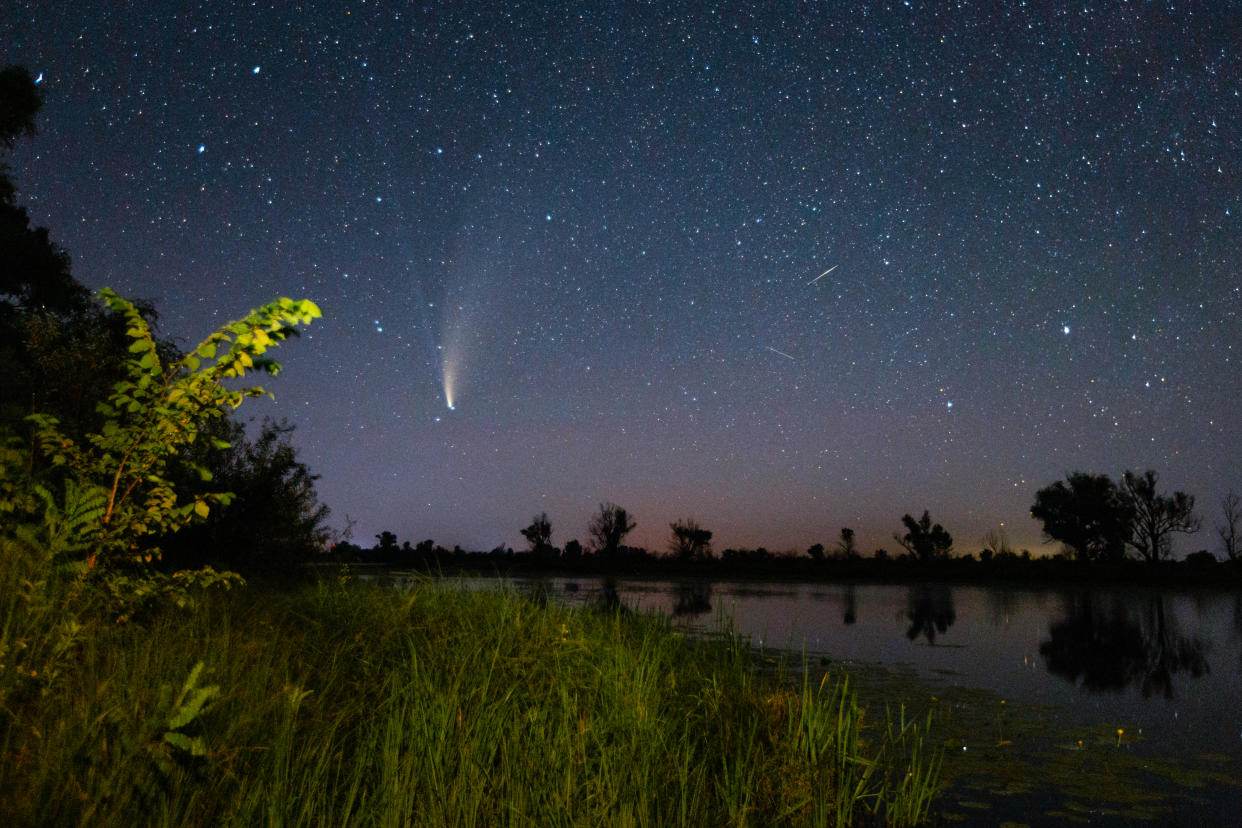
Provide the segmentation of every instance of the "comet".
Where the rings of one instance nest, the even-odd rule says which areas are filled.
[[[443,368],[443,386],[445,402],[448,410],[455,411],[455,372],[452,365],[446,363]]]
[[[767,350],[786,358],[790,360],[796,361],[794,357],[771,346],[766,346]]]
[[[818,276],[811,280],[808,284],[813,284],[839,267],[839,265],[834,265],[826,270]]]

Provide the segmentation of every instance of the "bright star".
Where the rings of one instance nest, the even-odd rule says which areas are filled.
[[[1063,334],[1065,335],[1069,335],[1071,331],[1071,329],[1069,325],[1064,325],[1062,329]]]

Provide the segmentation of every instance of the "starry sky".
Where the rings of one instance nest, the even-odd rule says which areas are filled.
[[[337,526],[367,546],[378,531],[472,549],[525,545],[519,530],[546,510],[556,544],[580,538],[601,501],[624,505],[639,523],[628,542],[664,550],[670,521],[691,517],[715,533],[713,546],[803,550],[853,526],[864,552],[893,543],[902,515],[929,509],[967,552],[999,527],[1014,545],[1049,551],[1028,511],[1037,489],[1073,472],[1156,468],[1165,487],[1196,494],[1206,530],[1176,548],[1215,548],[1220,497],[1242,486],[1242,75],[1240,9],[1228,3],[667,3],[145,2],[53,3],[17,0],[0,12],[0,59],[41,75],[40,133],[12,155],[20,200],[72,255],[78,280],[157,302],[164,332],[187,344],[279,294],[316,300],[325,317],[276,354],[286,370],[269,384],[276,402],[248,402],[243,415],[287,417]]]

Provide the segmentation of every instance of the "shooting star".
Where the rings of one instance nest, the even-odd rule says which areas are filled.
[[[839,267],[839,265],[834,265],[826,270],[818,276],[811,280],[808,284],[813,284]]]
[[[788,359],[796,361],[794,357],[784,352],[774,348],[770,346],[766,346],[767,350],[777,354]]]

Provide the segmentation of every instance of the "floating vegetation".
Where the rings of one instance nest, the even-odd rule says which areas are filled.
[[[927,677],[908,665],[887,666],[833,663],[850,674],[854,682],[870,700],[903,706],[912,716],[932,712],[932,735],[945,748],[938,805],[940,819],[946,823],[1033,824],[1061,823],[1082,824],[1150,822],[1161,824],[1183,816],[1187,805],[1208,808],[1213,792],[1229,789],[1242,792],[1238,759],[1217,752],[1180,760],[1160,755],[1159,746],[1149,743],[1139,727],[1127,722],[1066,723],[1063,710],[1007,699],[994,692],[955,685],[949,672]]]

